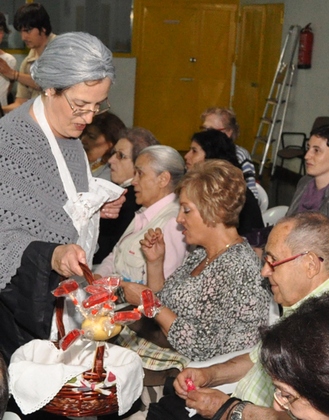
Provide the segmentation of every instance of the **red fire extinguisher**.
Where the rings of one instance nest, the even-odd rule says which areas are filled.
[[[311,68],[312,51],[313,47],[313,42],[314,36],[311,27],[310,28],[311,23],[310,23],[304,27],[300,32],[299,44],[298,61],[298,68],[301,69],[307,69]]]

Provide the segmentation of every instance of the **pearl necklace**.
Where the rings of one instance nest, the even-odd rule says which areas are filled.
[[[225,247],[220,249],[216,254],[211,257],[208,257],[207,255],[205,262],[205,267],[206,267],[221,254],[225,252],[233,245],[237,243],[240,239],[240,237],[239,237],[234,240],[234,241],[229,244],[225,244],[227,245]]]

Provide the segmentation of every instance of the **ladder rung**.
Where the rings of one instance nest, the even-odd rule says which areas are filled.
[[[262,155],[256,154],[252,159],[253,162],[259,164],[262,162]],[[271,163],[271,160],[268,158],[266,158],[265,165],[267,165]]]
[[[264,136],[260,136],[255,138],[255,142],[257,142],[264,143],[264,144],[268,142],[268,137]],[[275,139],[271,139],[270,143],[271,141],[271,143],[275,142]]]
[[[275,98],[268,98],[267,101],[269,104],[276,105],[278,104],[278,100]]]

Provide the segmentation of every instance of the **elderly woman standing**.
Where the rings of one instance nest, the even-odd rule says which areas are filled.
[[[30,100],[0,120],[0,176],[1,180],[0,229],[0,296],[0,327],[1,349],[7,361],[15,349],[35,338],[49,339],[55,300],[50,293],[58,284],[61,276],[84,275],[78,263],[90,263],[96,247],[99,222],[99,210],[104,203],[119,196],[122,190],[107,181],[91,177],[83,146],[78,138],[93,116],[108,106],[108,92],[114,76],[111,53],[97,38],[85,33],[68,33],[56,37],[48,46],[42,55],[32,66],[32,76],[44,93],[34,100]],[[101,208],[104,215],[117,216],[123,201],[106,205]]]
[[[108,161],[111,169],[111,177],[113,182],[126,189],[125,196],[126,200],[122,207],[118,218],[114,220],[106,219],[101,219],[100,224],[100,234],[98,240],[99,249],[94,257],[93,264],[100,264],[104,258],[108,256],[134,217],[136,212],[141,206],[135,202],[134,188],[132,182],[134,175],[134,164],[139,153],[143,149],[149,146],[160,144],[154,136],[149,130],[139,127],[130,128],[122,129],[118,134],[119,140],[111,152],[111,156]]]
[[[166,245],[166,255],[164,259],[164,278],[168,277],[183,261],[186,251],[186,246],[182,232],[176,220],[179,209],[179,205],[174,190],[184,174],[184,161],[176,150],[168,146],[154,145],[143,149],[139,154],[136,160],[134,169],[135,173],[131,183],[134,188],[136,203],[142,206],[112,251],[95,270],[95,277],[105,277],[115,272],[123,276],[125,281],[147,284],[146,261],[139,241],[144,238],[145,233],[150,229],[162,228]]]
[[[160,229],[149,229],[141,243],[147,263],[148,285],[157,295],[162,304],[155,313],[155,319],[170,343],[175,350],[193,360],[205,360],[215,355],[228,353],[253,346],[258,341],[258,327],[267,322],[269,311],[269,294],[263,287],[260,272],[260,261],[246,240],[239,236],[236,228],[240,212],[245,200],[246,185],[241,171],[228,162],[220,160],[210,160],[201,164],[187,173],[176,190],[180,196],[180,210],[176,221],[181,224],[188,245],[198,245],[195,251],[190,254],[182,265],[165,281],[163,264],[167,251],[167,243]],[[127,301],[135,305],[140,304],[140,295],[145,286],[123,282],[122,286]]]

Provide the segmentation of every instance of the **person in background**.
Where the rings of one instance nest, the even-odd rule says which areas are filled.
[[[307,175],[303,176],[298,183],[294,196],[287,212],[287,215],[293,215],[299,212],[310,211],[318,211],[329,216],[329,125],[316,128],[311,131],[309,140],[307,146],[307,151],[305,157],[305,163]]]
[[[91,265],[97,242],[100,212],[105,217],[117,217],[124,198],[109,204],[123,192],[112,183],[91,176],[83,147],[79,137],[87,124],[92,121],[93,116],[108,106],[108,92],[114,77],[112,54],[98,38],[82,32],[71,32],[56,37],[31,68],[32,77],[43,90],[42,95],[23,104],[0,119],[0,177],[1,181],[0,224],[0,316],[0,350],[8,362],[14,350],[33,339],[49,339],[50,335],[55,302],[55,298],[51,293],[57,286],[62,276],[69,277],[75,275],[84,276],[79,263]]]
[[[32,98],[34,98],[41,93],[41,89],[31,76],[30,70],[32,65],[41,55],[50,41],[54,39],[55,35],[53,34],[49,15],[43,5],[39,3],[29,3],[19,7],[14,16],[14,28],[21,33],[22,38],[30,52],[21,64],[19,71],[17,71],[8,66],[4,66],[2,62],[2,75],[15,82],[18,82],[17,86],[17,90],[14,102],[2,108],[5,114],[11,111]]]
[[[246,185],[241,171],[228,162],[221,160],[209,160],[197,166],[186,174],[176,189],[180,202],[180,210],[176,221],[182,226],[186,244],[196,247],[178,269],[168,278],[164,277],[163,263],[167,250],[167,244],[160,228],[147,231],[141,245],[147,264],[147,286],[157,295],[161,304],[154,316],[172,347],[178,352],[192,360],[205,360],[216,355],[251,347],[259,341],[258,327],[268,321],[270,293],[263,286],[263,280],[260,274],[260,261],[246,240],[239,235],[236,228],[245,197]],[[122,286],[127,301],[134,305],[139,305],[141,292],[146,286],[123,282]]]
[[[176,220],[179,209],[178,201],[174,191],[178,183],[184,174],[185,167],[183,159],[177,151],[169,146],[154,145],[143,149],[139,154],[134,164],[134,176],[131,182],[134,189],[136,203],[142,206],[133,219],[111,252],[95,270],[95,278],[107,277],[113,273],[121,274],[125,281],[147,284],[146,261],[141,248],[140,242],[149,229],[159,227],[163,230],[167,250],[164,263],[164,274],[166,278],[182,263],[186,253],[186,245],[183,234]],[[115,167],[113,173],[115,174]]]
[[[228,161],[240,169],[242,168],[238,162],[235,150],[235,146],[232,139],[222,132],[214,129],[209,129],[209,130],[198,132],[193,135],[189,152],[184,156],[186,163],[187,170],[192,169],[196,163],[211,159],[223,159]],[[239,220],[238,233],[243,236],[247,236],[254,229],[264,228],[264,225],[260,208],[256,199],[250,190],[248,186],[247,186],[245,203],[239,215]]]
[[[320,296],[308,299],[291,315],[270,328],[262,330],[261,335],[262,345],[260,359],[265,371],[271,376],[274,386],[274,410],[287,412],[292,419],[309,420],[329,420],[329,316],[329,293]]]
[[[87,155],[91,171],[93,176],[111,181],[111,175],[108,160],[110,158],[112,149],[118,140],[120,130],[124,129],[125,125],[119,117],[110,112],[107,111],[95,116],[91,124],[88,124],[81,135],[81,140]]]
[[[222,420],[251,419],[262,419],[275,420],[292,418],[287,414],[277,412],[272,408],[275,388],[271,379],[265,372],[259,360],[259,346],[256,346],[251,352],[231,359],[226,362],[200,369],[194,369],[188,368],[179,374],[174,383],[176,392],[184,401],[179,400],[180,408],[175,405],[173,416],[176,420],[190,419],[184,405],[193,408],[204,418],[212,418],[219,409],[223,408]],[[329,292],[329,248],[328,244],[329,230],[329,218],[323,214],[311,212],[304,212],[280,220],[273,228],[269,236],[265,249],[265,264],[262,270],[262,275],[268,278],[276,302],[282,305],[284,318],[288,316],[306,299]],[[232,396],[241,400],[234,400],[220,390],[209,388],[231,382],[239,381],[236,389]],[[159,408],[161,415],[147,416],[148,420],[168,418],[164,407],[172,407],[170,400],[175,397],[165,396]],[[191,378],[198,390],[189,392],[185,382],[186,378]]]
[[[8,373],[6,364],[1,353],[0,354],[0,419],[2,419],[6,410],[9,397],[9,396]]]
[[[14,80],[9,77],[3,75],[3,69],[9,67],[13,71],[15,71],[16,63],[16,58],[12,55],[0,49],[0,104],[2,108],[8,104],[7,100]],[[2,42],[5,34],[9,34],[10,32],[8,27],[6,21],[5,15],[0,11],[0,46]]]
[[[231,109],[225,108],[213,107],[205,110],[201,115],[201,121],[202,123],[201,128],[205,130],[212,129],[218,130],[224,133],[236,143],[240,130],[237,122],[235,113]],[[244,148],[236,144],[236,154],[245,178],[248,187],[252,192],[257,200],[258,198],[258,193],[256,185],[256,171],[249,152]]]
[[[134,165],[140,151],[149,146],[160,144],[150,131],[140,127],[122,129],[118,134],[119,140],[111,151],[111,156],[108,161],[111,171],[111,180],[127,190],[125,196],[126,200],[122,207],[118,218],[114,220],[108,219],[100,219],[100,232],[98,240],[99,248],[94,257],[93,264],[100,264],[112,251],[114,247],[134,217],[136,211],[140,209],[141,205],[136,203],[134,189],[132,182],[135,170]]]

